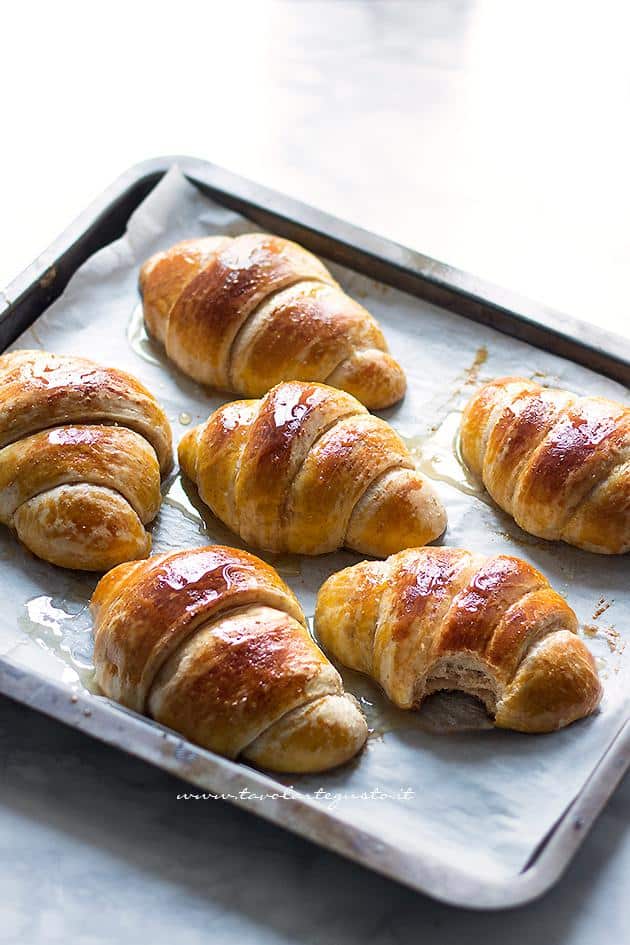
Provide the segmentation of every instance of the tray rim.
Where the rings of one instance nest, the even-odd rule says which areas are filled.
[[[630,385],[630,343],[625,339],[529,301],[269,189],[201,159],[175,156],[155,158],[135,164],[112,183],[83,213],[0,294],[0,351],[57,299],[76,269],[96,250],[116,238],[111,232],[101,241],[101,229],[111,224],[122,233],[130,215],[171,166],[177,165],[192,183],[234,209],[254,209],[249,218],[273,216],[275,228],[355,270],[351,260],[358,254],[373,277],[387,283],[381,271],[393,269],[397,272],[396,286],[437,304],[534,344],[552,341],[563,350],[557,352],[614,378]],[[232,802],[359,863],[448,904],[480,909],[501,909],[523,904],[543,894],[559,879],[630,764],[630,720],[622,724],[582,788],[522,872],[498,879],[481,879],[431,855],[405,853],[344,822],[305,797],[279,801]],[[204,751],[158,725],[107,700],[82,693],[74,693],[7,658],[0,658],[0,692],[203,788],[228,792],[238,777],[240,786],[277,787],[277,782],[260,772]]]
[[[0,290],[0,350],[6,345],[4,326],[11,315],[34,299],[47,305],[60,295],[77,267],[104,243],[98,242],[98,229],[113,206],[123,222],[170,168],[176,164],[191,182],[229,207],[248,206],[251,220],[261,215],[273,216],[285,235],[304,241],[314,251],[358,271],[357,254],[369,260],[369,274],[390,285],[385,271],[393,269],[398,274],[397,286],[410,293],[539,347],[553,340],[554,352],[630,387],[630,339],[580,320],[425,255],[204,160],[182,155],[174,155],[147,159],[132,166],[103,191],[36,259],[12,280],[4,291]],[[318,245],[328,240],[325,253]]]
[[[546,893],[562,875],[630,764],[630,722],[623,723],[580,791],[549,834],[533,864],[518,873],[498,878],[480,877],[428,852],[410,854],[344,821],[303,794],[281,799],[268,798],[242,799],[230,797],[229,802],[404,885],[444,903],[476,910],[498,910],[523,905]],[[211,753],[182,738],[179,734],[104,697],[71,689],[3,656],[0,660],[0,693],[210,792],[235,794],[246,788],[251,792],[278,792],[278,781],[258,770]]]

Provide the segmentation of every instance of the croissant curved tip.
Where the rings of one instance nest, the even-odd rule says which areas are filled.
[[[597,709],[604,693],[593,658],[589,650],[576,635],[567,630],[560,630],[546,637],[531,649],[497,706],[495,724],[500,727],[532,734],[541,734],[555,731],[591,714]]]
[[[346,545],[359,553],[384,557],[407,548],[422,546],[438,539],[445,531],[447,524],[446,512],[431,483],[413,469],[395,468],[378,479],[366,492],[353,511],[346,537]]]
[[[355,698],[347,693],[327,695],[288,713],[247,748],[243,753],[243,757],[260,767],[282,773],[316,773],[340,766],[356,756],[365,744],[368,734],[367,724]]]
[[[339,365],[326,380],[327,384],[345,391],[355,397],[370,410],[380,410],[394,405],[404,397],[407,385],[404,371],[397,361],[385,350],[370,348],[354,352]]]
[[[36,556],[60,567],[99,572],[108,570],[124,562],[148,557],[151,547],[151,540],[136,512],[120,494],[108,488],[84,483],[62,485],[39,494],[20,505],[15,514],[13,524],[19,540]]]

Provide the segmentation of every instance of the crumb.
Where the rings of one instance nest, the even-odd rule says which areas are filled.
[[[592,615],[592,619],[595,620],[601,616],[611,605],[612,601],[611,602],[607,601],[604,597],[600,597],[596,607]]]
[[[599,627],[593,624],[584,624],[581,629],[583,634],[588,637],[592,638],[600,636],[605,640],[611,653],[621,654],[625,648],[625,643],[619,631],[613,626],[609,626]]]
[[[625,642],[618,630],[613,626],[602,628],[602,632],[608,645],[609,649],[612,653],[621,653],[625,647]]]

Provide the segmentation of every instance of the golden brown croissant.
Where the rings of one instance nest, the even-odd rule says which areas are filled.
[[[617,555],[630,550],[630,407],[601,397],[580,397],[565,390],[549,389],[527,379],[507,377],[486,384],[469,402],[464,413],[461,429],[461,447],[464,460],[481,479],[493,499],[526,531],[545,539],[560,539],[585,550]]]
[[[541,573],[521,559],[502,555],[488,558],[456,548],[408,549],[383,561],[363,562],[332,575],[321,588],[316,605],[316,632],[324,647],[343,664],[374,677],[398,708],[416,709],[427,695],[440,690],[459,690],[481,699],[497,726],[532,733],[553,731],[593,712],[602,695],[593,657],[576,634],[576,615]]]
[[[295,243],[270,235],[254,233],[231,238],[226,236],[187,240],[151,257],[141,268],[140,279],[145,321],[149,333],[163,344],[167,354],[182,371],[201,383],[249,396],[262,396],[272,385],[291,379],[321,381],[350,392],[371,409],[384,408],[402,399],[406,384],[403,370],[390,355],[380,328],[369,312],[343,292],[318,258]]]
[[[144,528],[156,515],[160,505],[160,475],[168,472],[172,464],[171,432],[166,416],[150,393],[135,379],[124,372],[75,357],[25,350],[0,356],[0,521],[14,529],[19,539],[37,556],[59,566],[87,570],[105,570],[119,563],[147,555],[152,541]]]
[[[383,556],[405,547],[430,542],[443,532],[446,522],[445,511],[429,483],[415,470],[409,452],[391,426],[369,413],[352,395],[324,385],[289,382],[274,387],[262,400],[238,401],[219,408],[205,423],[189,431],[179,445],[179,460],[184,473],[197,484],[201,498],[222,521],[249,543],[274,552],[321,554],[346,546],[363,553]]]
[[[216,545],[155,556],[147,560],[120,565],[101,579],[90,602],[95,626],[95,660],[98,683],[105,694],[138,712],[147,714],[204,747],[231,758],[241,758],[275,771],[310,772],[325,770],[347,761],[359,751],[367,738],[367,726],[354,698],[344,693],[341,678],[311,638],[299,602],[271,566],[247,552]]]

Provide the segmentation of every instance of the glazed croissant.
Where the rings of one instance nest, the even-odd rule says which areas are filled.
[[[121,562],[148,555],[151,542],[144,526],[156,516],[161,501],[160,477],[172,467],[172,446],[170,429],[166,416],[150,393],[129,374],[84,359],[25,349],[0,356],[0,521],[13,529],[26,547],[40,558],[63,567],[87,570],[105,570]]]
[[[464,550],[443,547],[406,550],[383,561],[363,562],[332,575],[321,588],[316,605],[316,632],[324,647],[343,664],[374,677],[398,708],[416,709],[428,695],[439,690],[459,690],[481,699],[497,726],[532,733],[549,732],[594,712],[602,694],[592,654],[576,634],[576,615],[541,573],[521,559],[507,556],[483,557]]]
[[[428,482],[415,470],[410,454],[392,427],[369,413],[353,396],[328,386],[289,381],[272,389],[262,400],[238,401],[221,407],[203,424],[190,430],[179,444],[179,460],[184,473],[197,485],[201,498],[222,521],[249,543],[274,552],[321,554],[346,546],[363,553],[382,556],[405,547],[429,542],[442,534],[447,520],[442,505]]]
[[[311,772],[325,770],[347,761],[361,749],[367,737],[367,726],[354,698],[344,693],[341,678],[310,637],[299,602],[271,566],[247,552],[216,545],[155,556],[147,560],[120,565],[100,580],[91,602],[95,631],[95,659],[97,680],[104,693],[124,705],[182,733],[188,739],[229,758],[242,758],[265,768],[287,772]]]
[[[493,499],[526,531],[545,539],[560,540],[589,551],[616,555],[630,550],[630,407],[599,397],[580,397],[565,390],[549,389],[529,380],[507,377],[486,384],[469,402],[464,413],[461,429],[461,447],[464,460],[481,479]]]
[[[290,379],[321,381],[350,392],[372,410],[386,407],[402,399],[406,384],[403,370],[389,354],[382,332],[371,314],[345,294],[322,263],[302,246],[275,236],[253,233],[232,238],[224,236],[187,240],[151,257],[141,268],[140,279],[145,322],[148,332],[164,345],[167,354],[182,371],[201,383],[249,396],[260,396],[277,383]]]

